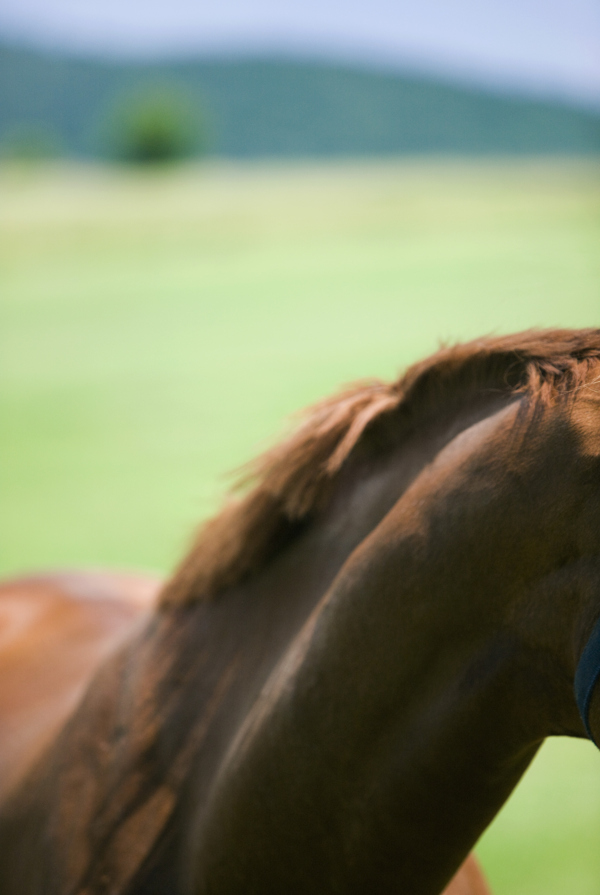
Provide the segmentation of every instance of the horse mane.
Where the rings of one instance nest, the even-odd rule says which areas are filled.
[[[443,348],[412,366],[396,382],[373,380],[358,382],[306,409],[302,423],[293,433],[246,465],[237,486],[253,486],[240,498],[230,498],[220,512],[202,526],[191,549],[163,590],[160,602],[161,607],[186,605],[211,598],[255,573],[325,505],[342,467],[377,422],[397,415],[399,432],[445,407],[486,390],[528,396],[528,410],[534,412],[576,392],[588,382],[591,369],[600,362],[600,329],[576,330],[529,330],[516,335],[484,338]]]

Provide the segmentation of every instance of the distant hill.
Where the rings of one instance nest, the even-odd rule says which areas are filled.
[[[225,157],[364,155],[431,152],[448,153],[588,153],[600,151],[600,113],[559,103],[503,95],[422,76],[379,72],[343,65],[273,59],[208,59],[193,61],[145,63],[116,63],[76,58],[0,44],[0,144],[20,129],[29,128],[52,137],[68,156],[99,157],[107,152],[102,140],[102,123],[120,98],[142,85],[164,85],[184,89],[206,114],[212,136],[212,154]]]

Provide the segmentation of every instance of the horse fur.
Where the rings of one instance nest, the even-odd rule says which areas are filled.
[[[190,604],[200,599],[209,599],[258,571],[327,502],[333,484],[350,456],[383,419],[392,420],[395,440],[448,403],[464,401],[475,392],[509,391],[527,396],[530,413],[573,394],[581,387],[590,385],[590,375],[600,364],[600,330],[530,330],[516,335],[484,338],[445,348],[411,367],[396,381],[388,383],[376,379],[357,383],[307,409],[299,429],[246,466],[238,486],[255,482],[254,487],[240,499],[230,499],[218,515],[202,527],[191,549],[162,593],[162,607]]]
[[[443,350],[392,384],[364,383],[314,407],[298,432],[251,465],[255,487],[211,522],[163,594],[161,611],[148,615],[101,666],[60,731],[0,802],[0,890],[3,895],[252,895],[317,892],[439,895],[514,787],[546,735],[586,736],[571,689],[577,660],[600,611],[600,403],[597,390],[600,331],[532,332]],[[591,730],[600,730],[600,687],[591,704]]]

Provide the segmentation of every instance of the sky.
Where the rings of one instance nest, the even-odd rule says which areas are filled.
[[[564,97],[600,106],[600,0],[359,0],[183,0],[0,0],[0,38],[94,55],[154,57],[179,55],[284,53],[365,63],[377,67],[422,70],[524,91]]]

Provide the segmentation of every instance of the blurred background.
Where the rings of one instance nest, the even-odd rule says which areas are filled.
[[[33,569],[81,566],[139,568],[167,573],[186,545],[194,526],[217,508],[227,485],[226,474],[274,439],[288,414],[355,378],[396,375],[404,366],[446,342],[533,326],[598,326],[600,305],[600,8],[595,0],[422,0],[416,3],[345,0],[227,0],[199,5],[188,0],[4,0],[0,12],[0,437],[2,489],[0,569],[5,575]],[[600,890],[600,757],[589,743],[550,741],[477,848],[496,895],[597,895]]]

